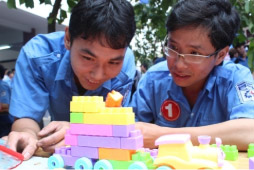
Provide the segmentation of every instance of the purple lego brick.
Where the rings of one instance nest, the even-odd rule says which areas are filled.
[[[72,134],[79,135],[83,135],[100,136],[112,136],[112,125],[101,125],[85,124],[71,124],[70,127],[70,133]]]
[[[76,146],[72,146],[71,149],[71,154],[72,156],[81,157],[85,157],[95,159],[99,159],[98,148],[92,147],[86,147]]]
[[[69,147],[63,146],[55,149],[55,154],[67,155],[71,155],[69,153],[71,152],[69,152],[71,148]]]
[[[61,155],[64,161],[64,165],[66,166],[70,166],[74,167],[75,163],[80,157],[74,157],[70,155]]]
[[[93,147],[97,147],[114,148],[120,148],[120,138],[116,137],[109,137],[93,136],[78,136],[78,146],[84,146]]]
[[[140,130],[135,130],[130,132],[130,137],[126,138],[121,138],[121,149],[126,149],[135,150],[139,149],[143,147],[143,136],[141,134]]]
[[[254,157],[250,157],[252,158],[249,158],[249,170],[254,170]]]
[[[113,129],[112,127],[113,132],[113,136],[120,137],[129,137],[130,131],[136,130],[135,129],[135,124],[130,124],[132,125],[113,125]]]

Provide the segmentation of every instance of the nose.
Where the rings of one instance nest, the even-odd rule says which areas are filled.
[[[95,80],[99,80],[98,81],[103,79],[105,76],[105,70],[103,66],[99,65],[95,66],[93,69],[93,71],[92,69],[90,73],[91,77]]]
[[[177,58],[175,60],[175,67],[178,69],[182,69],[187,68],[186,64],[184,60],[184,56],[180,54],[179,54]]]

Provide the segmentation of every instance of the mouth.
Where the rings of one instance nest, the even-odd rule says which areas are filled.
[[[87,80],[90,84],[94,84],[97,85],[95,84],[100,84],[100,81],[90,80],[92,79],[87,79]]]
[[[178,79],[186,79],[190,77],[190,75],[179,73],[173,73],[173,76]]]

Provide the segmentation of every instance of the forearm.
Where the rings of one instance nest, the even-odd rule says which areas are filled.
[[[254,131],[254,119],[235,119],[237,120],[232,120],[217,124],[199,127],[194,127],[174,128],[175,129],[169,128],[162,128],[162,133],[164,134],[181,133],[187,133],[191,134],[192,141],[194,145],[198,145],[198,136],[201,135],[207,135],[212,137],[211,143],[215,143],[215,138],[218,137],[222,139],[223,146],[224,145],[237,145],[239,151],[240,150],[247,150],[249,144],[254,142],[253,129]]]
[[[15,120],[12,126],[12,131],[21,132],[27,132],[31,134],[37,138],[37,134],[40,130],[40,128],[37,122],[31,119],[27,118],[23,118]]]

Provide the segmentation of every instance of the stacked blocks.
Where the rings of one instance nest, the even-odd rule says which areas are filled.
[[[238,160],[238,156],[239,152],[236,145],[221,145],[221,148],[225,154],[225,160],[234,161]],[[211,146],[216,147],[216,144],[212,144]]]
[[[254,143],[250,143],[252,144],[249,144],[248,149],[248,158],[253,157],[254,157]]]
[[[254,170],[254,157],[250,157],[252,158],[249,158],[249,170]]]
[[[119,103],[113,104],[115,100],[121,100],[117,93],[117,97],[112,96],[106,98],[111,103],[106,105],[103,101],[103,97],[93,96],[94,97],[86,96],[74,96],[70,106],[71,113],[70,120],[70,126],[65,135],[65,143],[67,146],[56,149],[54,156],[58,156],[62,157],[64,164],[56,167],[72,166],[73,168],[81,158],[87,158],[95,164],[99,160],[108,160],[115,169],[126,169],[136,160],[140,160],[147,164],[146,166],[153,168],[152,164],[153,160],[149,152],[137,151],[143,147],[143,137],[140,131],[135,129],[135,117],[132,108],[124,107],[105,107],[108,106],[119,106]],[[55,168],[55,162],[53,161],[51,169]],[[145,153],[150,155],[148,156],[143,154]]]

